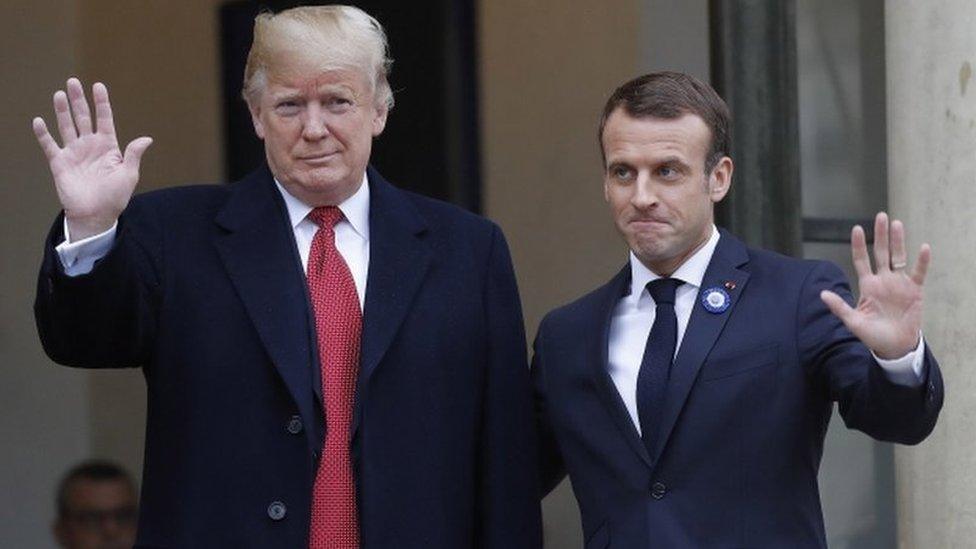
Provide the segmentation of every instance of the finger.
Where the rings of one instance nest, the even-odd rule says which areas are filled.
[[[902,271],[907,265],[908,259],[905,244],[905,231],[902,222],[898,220],[891,221],[890,236],[890,260],[892,269]]]
[[[43,119],[39,117],[35,117],[32,122],[32,128],[40,146],[48,160],[51,160],[61,151],[54,139],[50,134],[46,125]]]
[[[923,285],[927,274],[931,259],[931,250],[929,244],[923,244],[920,248],[919,255],[914,267],[911,278],[917,285]]]
[[[63,146],[67,146],[76,140],[78,136],[73,120],[72,120],[67,96],[64,91],[58,90],[54,95],[53,103],[59,132]]]
[[[838,317],[853,333],[853,326],[856,321],[856,311],[842,298],[834,292],[827,290],[823,290],[820,294],[821,299],[834,315]]]
[[[92,133],[92,122],[89,107],[81,82],[76,78],[69,78],[67,82],[67,92],[70,103],[73,116],[78,132],[79,137]]]
[[[123,163],[126,168],[138,172],[142,157],[153,141],[150,137],[139,137],[128,144],[125,150],[123,158]]]
[[[105,85],[100,82],[96,82],[92,88],[92,93],[95,110],[96,122],[96,129],[97,133],[111,136],[115,136],[115,126],[107,89]]]
[[[874,230],[874,243],[873,248],[875,261],[875,265],[877,272],[886,271],[890,269],[889,239],[888,228],[888,215],[884,212],[879,212],[876,216]]]
[[[864,231],[860,225],[856,225],[852,230],[851,237],[852,261],[856,272],[859,278],[863,278],[871,275],[872,273],[866,243],[866,239]]]

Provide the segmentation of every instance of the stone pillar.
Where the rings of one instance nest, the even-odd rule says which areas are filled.
[[[905,221],[912,255],[922,241],[932,243],[933,261],[926,284],[925,338],[940,359],[947,387],[945,405],[934,433],[917,448],[899,447],[896,454],[899,547],[970,547],[976,534],[976,424],[976,385],[972,357],[976,355],[976,284],[972,281],[976,266],[976,248],[972,244],[976,223],[976,86],[972,78],[976,60],[976,5],[969,0],[932,0],[925,2],[891,0],[886,3],[886,33],[889,202],[892,213]]]

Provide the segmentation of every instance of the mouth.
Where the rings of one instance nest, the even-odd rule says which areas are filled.
[[[649,228],[664,227],[670,225],[665,221],[657,219],[649,219],[639,218],[637,219],[633,219],[629,221],[629,224],[640,228]]]
[[[326,164],[337,156],[339,152],[330,152],[332,153],[327,153],[307,155],[297,157],[298,160],[307,164],[316,165]]]

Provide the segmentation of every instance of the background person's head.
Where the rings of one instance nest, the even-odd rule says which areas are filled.
[[[57,492],[57,518],[53,529],[60,546],[69,549],[130,549],[136,540],[137,513],[137,497],[134,482],[124,469],[111,461],[93,460],[81,463],[70,469],[60,481]]]
[[[731,145],[729,112],[725,103],[710,86],[688,75],[672,72],[660,72],[641,76],[620,86],[607,101],[600,121],[599,136],[605,169],[604,190],[618,229],[634,253],[643,264],[661,276],[669,275],[708,239],[714,220],[714,204],[724,198],[730,188],[733,165],[729,155]]]
[[[251,112],[256,133],[264,141],[267,159],[273,174],[289,192],[310,205],[338,204],[358,190],[371,152],[372,140],[384,130],[387,115],[393,104],[393,96],[387,77],[391,64],[385,32],[379,22],[358,8],[346,6],[312,6],[290,9],[277,14],[263,13],[255,19],[254,38],[245,69],[243,94]]]

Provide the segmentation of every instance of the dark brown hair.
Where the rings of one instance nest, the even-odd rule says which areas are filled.
[[[616,89],[606,103],[600,120],[598,138],[604,165],[606,161],[602,138],[607,120],[615,110],[622,107],[627,115],[636,118],[649,117],[667,119],[676,119],[688,114],[698,115],[706,124],[711,131],[711,142],[705,161],[705,173],[709,173],[723,156],[730,156],[731,146],[731,117],[727,105],[712,87],[689,75],[670,71],[663,71],[643,75],[625,83]]]
[[[67,492],[71,484],[79,480],[86,480],[99,482],[118,481],[126,483],[134,494],[136,490],[134,482],[127,472],[119,465],[113,462],[104,460],[89,460],[73,466],[61,480],[57,489],[57,503],[58,517],[65,518],[69,513]]]

